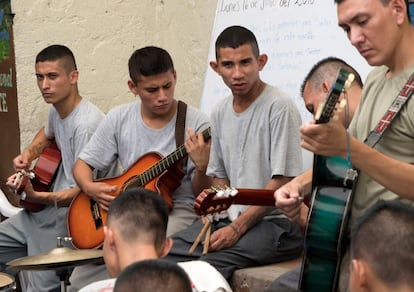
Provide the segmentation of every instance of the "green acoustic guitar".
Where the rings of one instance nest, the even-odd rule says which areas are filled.
[[[305,246],[299,287],[302,291],[311,292],[336,291],[340,262],[345,247],[344,236],[348,219],[355,177],[348,179],[347,174],[350,168],[346,160],[340,157],[328,157],[315,155],[313,167],[312,197],[305,234]],[[353,75],[341,69],[324,103],[315,116],[316,123],[325,123],[329,121],[337,104],[340,94],[352,83]]]

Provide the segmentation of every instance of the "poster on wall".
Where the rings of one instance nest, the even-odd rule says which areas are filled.
[[[13,167],[12,160],[20,151],[20,142],[18,112],[17,90],[16,85],[16,72],[12,26],[13,24],[13,15],[11,8],[10,0],[0,0],[0,124],[1,130],[0,149],[0,187],[3,193],[7,195],[11,201],[15,202],[14,197],[9,191],[5,184],[6,179],[13,173]]]

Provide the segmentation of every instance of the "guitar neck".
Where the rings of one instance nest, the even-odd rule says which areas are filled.
[[[184,145],[181,145],[174,151],[139,175],[139,179],[142,185],[143,185],[150,181],[161,174],[173,165],[188,155]],[[202,132],[204,140],[208,140],[211,136],[211,131],[209,127]]]
[[[269,206],[275,206],[274,190],[256,189],[239,189],[238,187],[238,193],[237,195],[233,197],[233,203],[236,204],[246,205]]]

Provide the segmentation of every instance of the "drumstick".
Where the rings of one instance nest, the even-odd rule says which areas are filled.
[[[211,232],[211,224],[207,224],[209,225],[207,231],[205,238],[205,239],[203,247],[203,251],[202,253],[203,255],[207,254],[209,248],[209,244]]]
[[[198,235],[196,239],[193,244],[189,250],[189,254],[192,254],[197,246],[201,240],[201,239],[203,236],[207,231],[209,226],[210,226],[210,222],[207,220],[202,229]]]

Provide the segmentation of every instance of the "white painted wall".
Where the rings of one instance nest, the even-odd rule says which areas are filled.
[[[105,111],[116,105],[132,101],[134,97],[127,88],[128,73],[127,62],[130,55],[135,49],[148,45],[155,45],[165,48],[172,55],[178,75],[178,82],[175,96],[198,108],[207,64],[207,57],[217,0],[39,0],[33,1],[11,0],[12,9],[15,14],[13,27],[16,59],[17,85],[22,149],[29,144],[34,135],[46,120],[48,107],[44,102],[37,87],[34,72],[34,63],[36,54],[45,47],[52,44],[64,44],[71,48],[75,55],[80,73],[79,87],[81,95],[87,98]]]

